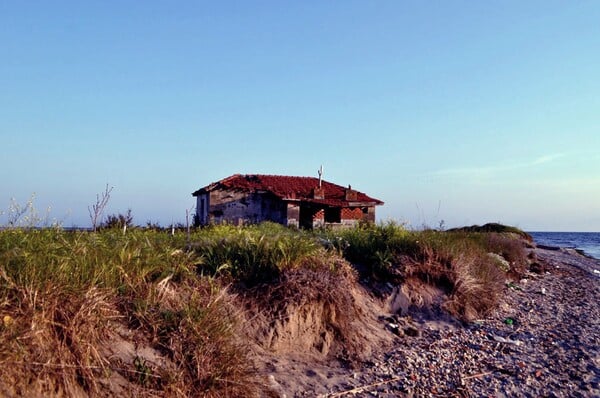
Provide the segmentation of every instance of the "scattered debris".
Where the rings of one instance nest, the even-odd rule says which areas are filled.
[[[398,324],[392,323],[388,323],[387,326],[392,333],[398,336],[401,336],[402,334]]]
[[[510,344],[514,345],[519,346],[523,344],[521,341],[511,340],[512,339],[507,339],[503,337],[495,335],[492,335],[493,340],[501,343]]]
[[[335,397],[339,397],[350,394],[354,394],[364,392],[374,387],[380,386],[386,384],[392,383],[401,379],[400,377],[395,377],[390,379],[370,384],[353,388],[352,389],[328,395],[325,396],[332,398]]]

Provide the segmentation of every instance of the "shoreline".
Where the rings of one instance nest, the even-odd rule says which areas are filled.
[[[595,260],[600,260],[600,259],[597,258],[587,253],[584,249],[580,249],[576,247],[562,246],[545,245],[541,244],[536,244],[536,248],[544,250],[555,251],[565,251],[563,252],[575,251],[576,253],[588,258]]]
[[[600,232],[528,232],[533,239],[534,244],[539,248],[549,250],[572,250],[584,256],[600,260]]]
[[[557,265],[566,264],[583,270],[595,278],[600,278],[600,260],[583,252],[582,250],[574,248],[553,246],[541,245],[535,245],[537,246],[533,249],[536,254],[552,265]]]

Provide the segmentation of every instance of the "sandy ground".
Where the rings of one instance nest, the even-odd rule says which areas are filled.
[[[522,280],[508,284],[503,302],[490,317],[465,325],[447,318],[415,313],[409,316],[390,318],[391,314],[379,313],[376,320],[384,331],[391,323],[396,323],[401,329],[414,331],[400,337],[394,336],[391,345],[382,346],[380,351],[353,369],[338,363],[309,363],[301,358],[295,359],[275,357],[265,363],[264,370],[274,393],[281,397],[371,397],[452,396],[475,397],[596,397],[600,396],[600,261],[585,257],[572,250],[559,250],[547,248],[533,249],[542,267]]]

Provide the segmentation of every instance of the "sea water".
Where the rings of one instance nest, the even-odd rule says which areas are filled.
[[[557,247],[578,249],[583,251],[587,255],[600,260],[600,233],[592,232],[528,232],[532,236],[537,244]]]

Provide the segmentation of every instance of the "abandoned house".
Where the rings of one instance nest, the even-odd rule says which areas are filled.
[[[324,226],[351,226],[361,221],[375,222],[375,207],[384,203],[380,200],[372,198],[361,192],[325,181],[320,178],[308,177],[266,175],[244,175],[236,174],[197,190],[192,194],[197,198],[196,215],[196,225],[227,222],[237,224],[271,221],[289,226],[303,227],[307,229]]]

